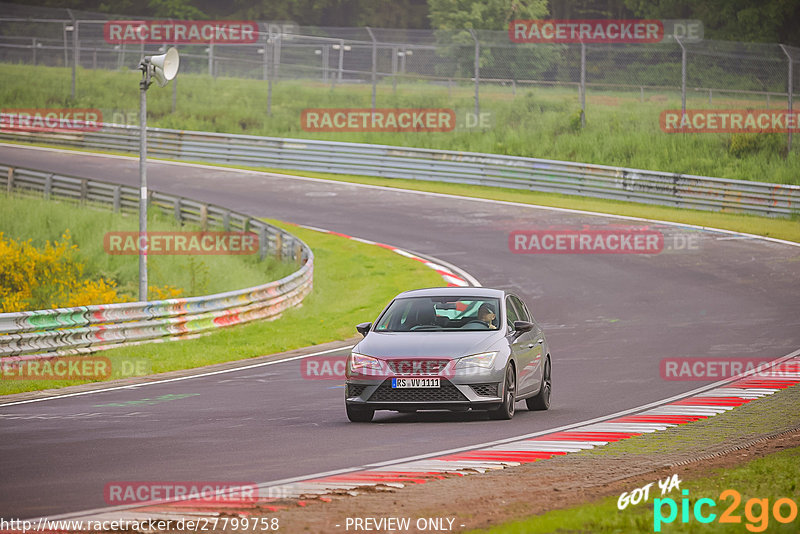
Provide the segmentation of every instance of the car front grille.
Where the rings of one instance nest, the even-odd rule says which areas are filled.
[[[446,359],[426,359],[419,358],[415,359],[390,359],[386,360],[387,365],[393,373],[401,375],[428,376],[437,375],[445,368],[449,361]]]
[[[482,384],[471,384],[470,386],[477,395],[482,396],[493,397],[497,397],[498,393],[498,383],[484,383]]]
[[[387,379],[380,386],[367,400],[371,402],[450,402],[467,401],[466,397],[447,379],[441,379],[440,388],[391,388],[391,379]]]
[[[367,386],[362,384],[347,384],[347,392],[346,397],[356,397],[361,395]]]

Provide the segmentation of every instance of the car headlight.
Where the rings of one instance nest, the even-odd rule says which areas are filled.
[[[498,353],[497,350],[493,352],[488,352],[467,356],[460,359],[456,364],[456,368],[463,368],[476,367],[491,368]]]
[[[366,370],[381,370],[381,364],[379,360],[375,358],[357,353],[352,352],[348,362],[351,371],[362,373]]]

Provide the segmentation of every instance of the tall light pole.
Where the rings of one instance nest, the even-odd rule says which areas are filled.
[[[179,64],[179,54],[173,46],[165,54],[154,56],[144,56],[140,63],[139,68],[142,72],[142,78],[140,82],[140,150],[139,164],[140,186],[139,211],[139,237],[138,241],[139,255],[139,301],[144,302],[148,301],[147,251],[148,247],[147,230],[147,202],[148,196],[146,172],[147,148],[146,130],[147,126],[146,93],[154,78],[162,88],[177,75]]]

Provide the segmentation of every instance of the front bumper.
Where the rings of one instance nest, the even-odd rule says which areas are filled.
[[[345,388],[346,404],[365,406],[380,410],[413,410],[430,409],[461,410],[473,408],[480,409],[489,409],[498,405],[502,402],[501,382],[490,382],[456,383],[447,378],[440,377],[440,388],[410,388],[396,389],[391,387],[391,378],[367,380],[347,380]]]

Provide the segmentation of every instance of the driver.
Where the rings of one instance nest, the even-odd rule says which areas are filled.
[[[496,329],[497,327],[493,322],[496,316],[495,312],[494,312],[489,304],[483,303],[479,308],[477,316],[478,320],[488,325],[488,329]]]

